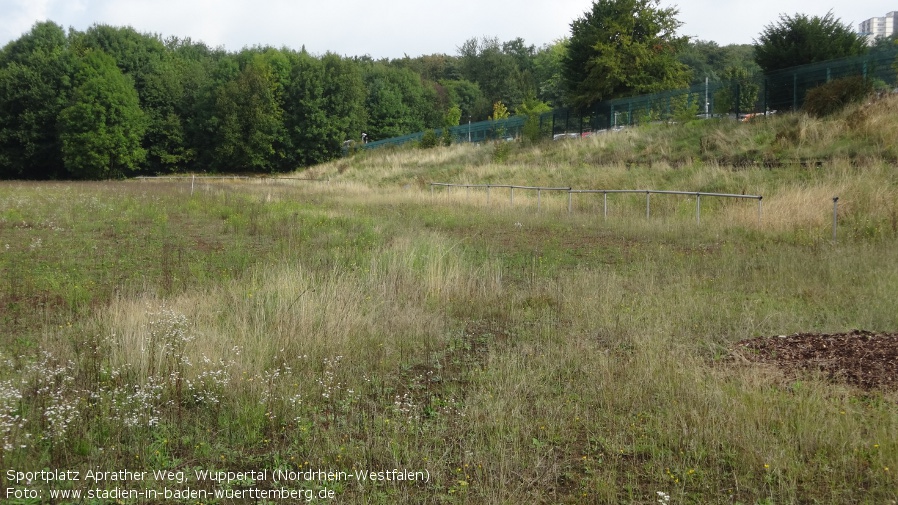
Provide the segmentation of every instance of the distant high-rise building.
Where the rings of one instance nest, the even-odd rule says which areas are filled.
[[[896,28],[898,28],[898,11],[886,13],[885,17],[874,17],[860,23],[858,31],[860,35],[866,37],[868,45],[873,45],[876,39],[880,37],[888,37],[896,33]]]

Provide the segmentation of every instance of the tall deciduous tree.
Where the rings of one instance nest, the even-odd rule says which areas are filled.
[[[571,38],[563,65],[563,75],[570,103],[578,107],[587,107],[601,100],[642,93],[650,93],[683,86],[688,82],[689,71],[677,58],[677,53],[688,41],[688,37],[678,36],[675,31],[683,24],[676,17],[678,9],[659,7],[660,0],[597,0],[591,9],[571,24]]]
[[[82,179],[101,179],[128,176],[139,167],[146,154],[140,143],[145,129],[145,118],[140,108],[137,94],[132,81],[119,70],[114,59],[101,50],[88,50],[82,59],[76,79],[77,84],[70,105],[61,111],[59,117],[59,126],[64,162],[70,176]]]
[[[61,146],[56,125],[58,114],[67,105],[71,90],[71,79],[73,71],[73,61],[67,49],[67,39],[63,28],[49,21],[35,24],[30,32],[0,50],[0,178],[18,178],[39,179],[56,178],[64,175]]]
[[[778,22],[767,25],[754,44],[756,62],[765,73],[790,67],[833,59],[864,54],[867,50],[864,39],[849,26],[843,24],[829,12],[823,18],[816,16],[812,17],[802,14],[793,16],[781,15]]]
[[[536,98],[553,106],[561,106],[564,102],[563,63],[565,55],[567,51],[568,39],[564,38],[543,46],[535,53],[533,61],[535,82],[537,83]],[[526,113],[517,111],[522,114]]]
[[[214,92],[214,115],[210,124],[215,139],[214,164],[217,170],[232,171],[273,171],[276,167],[276,144],[281,137],[282,119],[282,110],[279,104],[280,86],[272,68],[261,55],[256,55],[239,72],[234,79],[226,82]]]

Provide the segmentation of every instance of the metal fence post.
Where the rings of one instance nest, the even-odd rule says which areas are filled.
[[[603,190],[603,208],[604,220],[607,220],[608,209],[607,200],[607,192]]]
[[[432,203],[434,199],[434,184],[432,183],[430,185],[431,195]]]
[[[646,218],[649,219],[650,217],[650,194],[652,194],[648,191],[646,191]]]
[[[571,214],[572,212],[572,193],[569,189],[568,194],[568,213]]]
[[[487,185],[487,203],[488,207],[490,203],[490,194],[491,186],[489,185]]]
[[[696,195],[696,220],[697,224],[700,224],[700,215],[701,199],[700,201],[701,196],[698,192]]]
[[[839,197],[835,196],[837,197],[833,197],[833,216],[832,239],[835,243],[837,239],[837,204]]]
[[[538,200],[538,206],[537,211],[540,212],[541,210],[541,190],[539,189],[537,190]]]
[[[514,201],[514,187],[510,187],[510,203],[513,207]]]
[[[758,222],[759,226],[761,224],[762,212],[762,196],[758,196]]]

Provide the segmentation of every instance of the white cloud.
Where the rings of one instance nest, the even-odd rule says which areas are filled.
[[[0,40],[0,44],[4,45],[9,41],[14,39],[29,31],[34,24],[38,21],[47,19],[49,11],[48,6],[51,0],[4,0],[0,5],[0,11],[3,15],[0,19],[0,36],[4,37]]]
[[[334,52],[346,55],[370,55],[376,58],[437,53],[455,54],[458,46],[472,37],[494,36],[504,41],[518,37],[538,46],[569,35],[570,23],[592,7],[592,0],[490,0],[479,2],[446,3],[405,0],[380,1],[374,0],[312,1],[276,0],[0,0],[0,46],[20,36],[36,22],[49,19],[64,26],[84,30],[94,23],[131,26],[138,31],[189,38],[232,51],[255,45],[285,46],[298,49],[304,45],[312,53]],[[677,4],[683,24],[682,33],[722,44],[752,42],[768,23],[775,22],[780,13],[822,15],[829,9],[844,22],[856,26],[860,21],[898,9],[893,0],[838,0],[824,6],[813,0],[662,0],[662,6]]]

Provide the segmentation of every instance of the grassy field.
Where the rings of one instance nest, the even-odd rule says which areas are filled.
[[[50,490],[128,489],[186,493],[119,500],[125,503],[289,503],[306,501],[186,495],[187,491],[296,489],[329,503],[692,503],[696,504],[895,503],[898,498],[898,397],[894,391],[861,391],[812,375],[796,376],[749,364],[732,347],[741,339],[794,333],[897,329],[898,173],[893,165],[874,158],[860,163],[838,156],[805,166],[733,168],[699,161],[646,165],[626,157],[600,160],[618,142],[639,143],[659,128],[605,137],[514,148],[503,162],[495,161],[490,146],[370,152],[310,170],[331,183],[292,181],[230,182],[188,182],[4,183],[0,186],[0,464],[7,503],[50,503]],[[696,224],[693,197],[653,196],[651,219],[645,219],[645,197],[616,195],[604,220],[600,195],[577,195],[569,215],[566,194],[536,195],[475,192],[429,192],[428,181],[729,192],[763,195],[763,218],[758,223],[756,201],[702,199],[702,224]],[[94,469],[108,472],[170,470],[179,475],[99,481],[16,481],[17,472]],[[348,472],[335,478],[273,477],[274,470]],[[257,472],[222,481],[199,478],[196,472]],[[833,196],[840,196],[838,242],[831,242]],[[388,472],[361,482],[353,472]],[[77,503],[115,503],[104,494]]]

